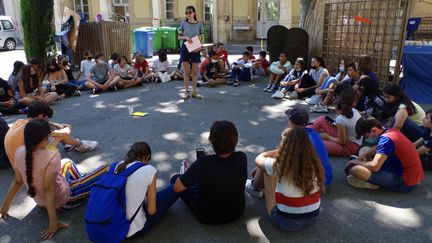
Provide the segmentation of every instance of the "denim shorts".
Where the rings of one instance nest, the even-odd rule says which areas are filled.
[[[375,185],[377,185],[384,189],[391,190],[391,191],[404,193],[412,191],[416,186],[406,186],[402,177],[398,176],[391,172],[385,171],[379,171],[377,172],[372,174],[368,181],[369,182]]]
[[[283,231],[296,231],[301,229],[314,223],[317,219],[318,215],[317,215],[313,217],[294,219],[287,217],[281,212],[277,209],[277,206],[274,206],[271,212],[270,218],[272,222],[273,225],[277,228]]]
[[[180,56],[180,61],[182,62],[199,63],[201,62],[200,52],[195,53],[191,52],[188,51],[186,46],[183,42],[181,49]]]

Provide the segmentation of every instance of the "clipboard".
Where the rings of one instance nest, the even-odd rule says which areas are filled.
[[[187,41],[186,40],[185,44],[189,52],[192,52],[198,50],[196,49],[201,49],[202,46],[200,41],[198,37],[199,36],[196,36],[192,38],[191,39],[193,43],[191,44]]]

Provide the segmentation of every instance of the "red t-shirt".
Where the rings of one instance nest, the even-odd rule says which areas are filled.
[[[201,62],[200,66],[201,64],[200,69],[200,75],[203,76],[205,69],[206,65],[210,62],[210,58],[204,58],[206,59],[202,62]]]
[[[270,65],[270,64],[268,60],[264,58],[265,59],[259,59],[260,65],[265,72],[267,72],[268,68]]]
[[[225,62],[227,62],[228,56],[228,52],[225,50],[223,50],[219,52],[216,52],[219,57],[220,58]]]
[[[256,59],[254,55],[250,55],[249,58],[250,60],[255,59]]]
[[[149,67],[148,62],[145,60],[144,59],[142,63],[136,62],[135,61],[134,68],[135,70],[142,71],[144,73],[145,73],[147,68]]]

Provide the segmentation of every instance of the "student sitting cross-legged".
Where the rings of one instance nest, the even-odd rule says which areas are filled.
[[[274,150],[265,152],[258,155],[255,161],[258,168],[254,176],[254,183],[256,187],[264,188],[266,211],[274,226],[285,231],[294,231],[305,227],[315,222],[319,214],[320,208],[320,192],[324,190],[324,170],[320,160],[312,144],[304,127],[298,126],[285,129],[282,140],[278,148]],[[262,179],[256,180],[258,176]]]
[[[363,155],[358,159],[352,160],[348,162],[345,168],[345,173],[348,175],[346,179],[348,184],[354,187],[360,188],[375,189],[381,188],[397,192],[408,192],[413,190],[421,181],[424,177],[424,174],[420,159],[415,147],[405,135],[395,128],[385,129],[377,119],[372,117],[362,118],[356,123],[356,134],[366,139],[378,139],[376,149],[368,149],[366,153],[359,152]]]
[[[171,180],[176,180],[174,186],[174,191],[179,192],[182,200],[190,209],[194,215],[201,223],[215,225],[231,222],[237,219],[242,215],[245,208],[245,200],[244,193],[247,174],[247,160],[246,156],[243,152],[235,151],[238,140],[238,133],[234,124],[228,121],[215,121],[210,130],[209,140],[213,147],[215,154],[207,155],[197,159],[184,174],[174,176]]]

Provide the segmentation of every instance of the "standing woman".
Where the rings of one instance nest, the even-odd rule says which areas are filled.
[[[203,24],[197,21],[196,12],[195,8],[192,6],[187,6],[185,10],[186,18],[180,25],[178,39],[184,41],[182,48],[181,46],[180,61],[182,64],[184,72],[183,74],[185,89],[184,99],[187,99],[191,97],[201,99],[204,97],[197,93],[198,65],[200,62],[200,54],[201,48],[199,48],[193,52],[189,52],[184,42],[191,44],[193,43],[192,38],[198,36],[202,44],[204,37],[204,29]],[[192,82],[193,90],[190,94],[189,87],[189,80],[191,72],[190,66],[192,63]]]

